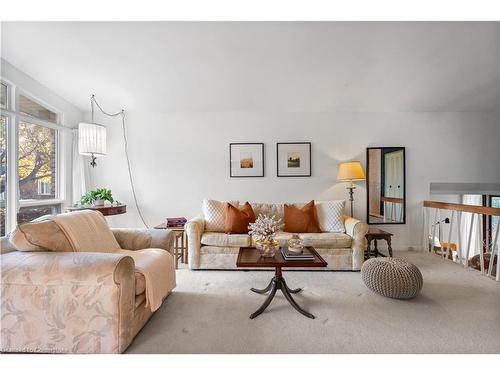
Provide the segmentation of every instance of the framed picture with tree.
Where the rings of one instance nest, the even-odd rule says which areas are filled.
[[[311,142],[283,142],[281,143],[277,143],[277,177],[311,177]]]

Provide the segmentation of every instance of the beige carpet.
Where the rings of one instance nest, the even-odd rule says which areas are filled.
[[[468,270],[430,254],[413,252],[398,252],[396,256],[408,259],[421,269],[424,279],[423,290],[418,298],[408,301],[386,299],[367,290],[361,280],[360,273],[348,272],[285,272],[284,275],[290,288],[303,287],[304,291],[296,296],[296,301],[318,317],[314,321],[297,313],[279,292],[267,310],[253,321],[248,316],[261,305],[265,297],[251,292],[250,287],[265,287],[273,275],[268,272],[217,271],[191,271],[184,269],[177,272],[178,287],[142,330],[128,349],[127,353],[500,353],[500,284],[481,275],[476,271]]]

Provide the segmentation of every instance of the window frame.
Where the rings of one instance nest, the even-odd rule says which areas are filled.
[[[40,195],[50,195],[50,191],[49,193],[45,192],[47,185],[47,183],[43,181],[39,180],[37,182],[37,194]]]
[[[10,208],[11,204],[10,201],[12,197],[11,190],[11,167],[9,163],[12,157],[12,146],[9,140],[10,135],[12,131],[12,117],[6,110],[2,109],[0,112],[0,116],[6,118],[6,144],[7,154],[6,177],[5,207],[6,211],[5,218],[5,233],[9,233],[14,224],[11,222],[12,216],[10,213]]]
[[[60,111],[59,111],[54,107],[44,101],[39,99],[27,92],[21,88],[17,88],[15,91],[15,112],[24,117],[27,118],[33,119],[33,121],[39,121],[43,123],[57,126],[61,125],[61,119],[62,115]],[[56,122],[47,121],[25,112],[22,112],[20,108],[20,97],[22,96],[37,104],[50,111],[56,114],[57,118]]]
[[[0,79],[0,84],[6,86],[6,103],[5,108],[1,107],[1,103],[0,106],[0,110],[9,110],[11,107],[11,100],[10,96],[11,90],[11,85],[2,79]]]
[[[65,201],[64,174],[61,156],[64,149],[63,132],[67,130],[63,125],[64,114],[58,109],[35,97],[25,90],[0,77],[0,81],[8,87],[7,94],[7,108],[0,109],[1,115],[7,117],[8,121],[7,130],[7,173],[6,216],[5,225],[6,234],[14,229],[17,224],[17,215],[20,208],[43,206],[53,206],[60,212]],[[20,122],[25,122],[39,126],[54,129],[56,132],[56,154],[55,166],[56,164],[55,198],[51,199],[29,199],[23,200],[19,199],[18,169],[19,141],[18,131]],[[27,114],[21,113],[18,103],[20,94],[53,112],[57,114],[57,123],[49,122]]]

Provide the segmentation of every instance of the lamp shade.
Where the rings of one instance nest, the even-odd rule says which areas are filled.
[[[359,161],[352,161],[350,162],[345,162],[340,164],[338,171],[337,179],[341,181],[361,181],[366,179],[365,173],[361,164]]]
[[[104,126],[93,123],[83,123],[79,123],[78,130],[78,139],[79,153],[83,155],[106,155],[106,129]]]

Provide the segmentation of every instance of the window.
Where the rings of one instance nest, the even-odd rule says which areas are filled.
[[[38,195],[51,195],[51,182],[49,181],[38,180]]]
[[[60,212],[63,202],[60,192],[59,160],[60,140],[59,134],[61,114],[37,101],[26,94],[18,87],[4,82],[0,79],[1,108],[0,119],[0,235],[6,235],[15,228],[16,224],[26,222],[47,214],[55,214]]]
[[[24,114],[46,121],[54,123],[58,123],[58,117],[56,113],[51,111],[43,106],[28,98],[26,96],[20,95],[19,98],[19,111]]]
[[[4,236],[6,233],[6,203],[7,195],[6,197],[7,181],[7,126],[8,118],[5,116],[0,116],[0,236]]]
[[[17,215],[17,221],[19,224],[28,222],[45,215],[55,215],[60,211],[56,205],[47,205],[45,206],[21,207]]]
[[[8,102],[9,104],[8,98],[9,88],[5,83],[1,82],[0,83],[0,107],[1,109],[5,109],[8,108]]]
[[[18,168],[19,196],[21,200],[48,199],[52,199],[56,198],[56,153],[57,149],[56,145],[57,131],[53,129],[26,122],[19,122],[18,131],[18,141],[19,145],[18,154]],[[43,186],[41,194],[40,192],[40,186]]]

